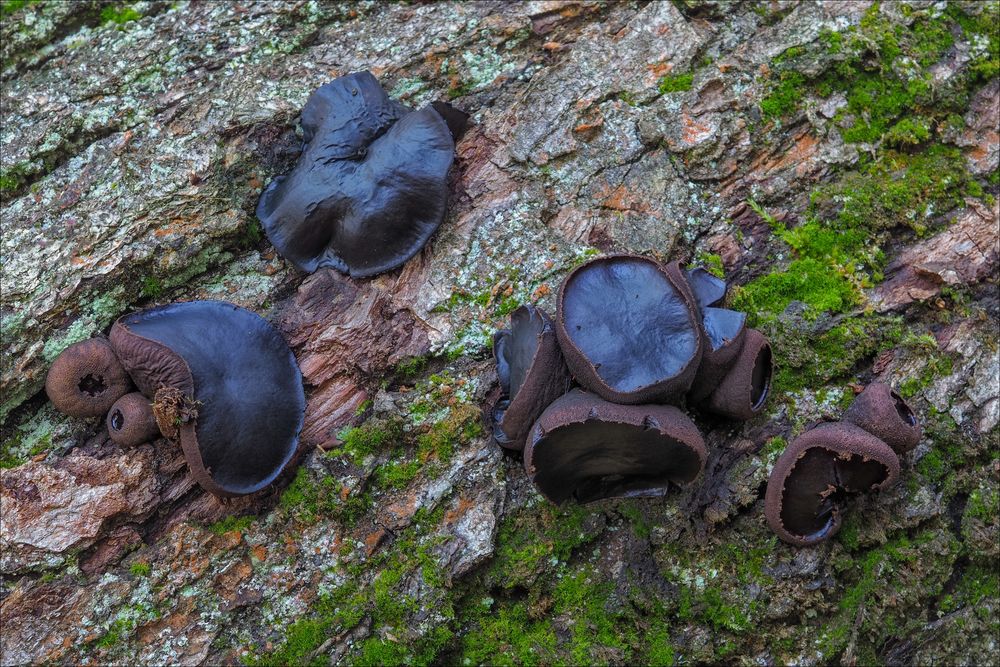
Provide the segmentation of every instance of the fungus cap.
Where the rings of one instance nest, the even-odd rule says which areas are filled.
[[[744,421],[752,418],[762,411],[769,395],[773,366],[773,358],[768,340],[756,329],[748,329],[735,362],[707,400],[705,407],[708,411],[727,417]]]
[[[850,423],[832,422],[820,424],[800,436],[790,444],[778,459],[770,475],[765,495],[765,514],[770,527],[781,539],[798,546],[808,546],[832,537],[840,528],[843,510],[841,506],[848,496],[888,488],[898,479],[899,459],[889,446],[862,429]]]
[[[677,402],[690,387],[702,355],[703,337],[693,296],[677,265],[664,266],[649,258],[633,255],[612,255],[598,258],[582,265],[569,274],[560,288],[557,303],[556,332],[567,364],[575,379],[586,388],[611,401],[628,404],[651,402]]]
[[[541,308],[527,305],[518,308],[511,314],[511,328],[496,332],[493,349],[502,395],[493,411],[493,435],[498,444],[510,449],[523,450],[530,427],[546,407],[570,388],[571,380],[557,342],[551,319]]]
[[[859,426],[887,444],[900,456],[912,450],[919,442],[921,435],[921,428],[915,414],[899,394],[883,383],[874,382],[868,385],[855,399],[844,415],[844,420]]]
[[[252,312],[225,302],[195,301],[158,307],[121,317],[112,328],[110,340],[127,370],[145,397],[153,399],[153,410],[163,435],[180,443],[197,483],[216,496],[232,496],[256,492],[271,483],[294,456],[303,419],[305,400],[299,369],[285,341],[271,325]]]
[[[56,409],[65,414],[76,417],[90,417],[103,416],[115,402],[129,391],[131,383],[125,369],[106,340],[95,338],[75,343],[66,348],[54,361],[47,374],[45,386],[46,392]]]
[[[453,132],[460,132],[466,115],[447,104],[413,111],[390,99],[369,71],[343,76],[313,91],[301,114],[305,147],[293,171],[274,180],[262,194],[256,211],[267,235],[280,254],[308,273],[329,266],[355,277],[371,276],[398,267],[419,251],[443,221],[447,198],[447,175],[455,154]]]
[[[612,497],[664,496],[671,484],[682,485],[693,481],[705,466],[706,450],[702,437],[691,420],[676,407],[661,405],[617,405],[575,388],[551,404],[532,427],[524,452],[524,469],[542,494],[557,504],[573,497],[581,503]]]

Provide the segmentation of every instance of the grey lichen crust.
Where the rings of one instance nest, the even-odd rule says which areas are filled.
[[[0,124],[2,395],[0,560],[4,663],[661,664],[967,664],[998,661],[997,491],[994,456],[1000,412],[995,301],[997,189],[995,30],[1000,10],[993,2],[847,2],[456,3],[182,2],[4,4]],[[483,412],[496,385],[488,338],[524,302],[554,311],[557,286],[572,267],[613,251],[705,264],[733,286],[722,307],[744,311],[771,342],[777,368],[767,409],[744,425],[706,421],[704,473],[697,484],[663,498],[621,500],[561,509],[541,501],[518,462],[490,444]],[[52,358],[134,309],[190,299],[225,299],[262,313],[296,352],[307,389],[303,467],[257,500],[218,504],[187,475],[182,453],[164,440],[123,449],[109,442],[98,419],[61,418],[39,392]],[[449,177],[449,209],[430,246],[395,273],[360,282],[325,269],[304,278],[266,241],[253,212],[264,186],[293,167],[302,143],[295,119],[313,90],[344,73],[372,70],[391,98],[415,109],[444,98],[474,115]],[[923,426],[918,444],[900,457],[900,484],[858,501],[835,537],[818,547],[793,548],[772,535],[763,519],[762,490],[782,450],[813,421],[841,415],[857,386],[888,383],[908,402]]]

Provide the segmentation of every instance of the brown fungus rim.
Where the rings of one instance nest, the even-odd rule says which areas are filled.
[[[112,405],[130,390],[132,383],[123,365],[109,342],[102,338],[92,338],[70,345],[57,356],[46,375],[45,390],[48,397],[58,411],[73,417],[99,417],[105,415]]]
[[[844,420],[855,424],[888,444],[898,455],[902,456],[916,447],[921,437],[921,427],[915,413],[902,397],[887,384],[873,381],[855,399],[844,414]]]
[[[527,304],[521,306],[511,314],[511,327],[497,332],[494,336],[494,357],[497,361],[499,374],[499,355],[500,339],[506,335],[508,341],[514,339],[515,318],[526,316],[530,320],[537,316],[541,322],[541,327],[536,336],[536,345],[521,384],[515,390],[507,384],[514,394],[501,396],[497,404],[505,400],[510,401],[497,419],[498,407],[494,408],[492,417],[494,440],[502,447],[517,451],[523,450],[531,426],[548,405],[569,390],[572,381],[561,352],[551,317],[540,307]]]
[[[658,497],[666,494],[672,485],[681,486],[693,482],[703,471],[708,456],[704,440],[694,423],[678,407],[663,405],[623,405],[606,401],[592,393],[574,389],[551,404],[533,425],[524,452],[524,469],[541,494],[556,505],[571,500],[586,503],[617,497]],[[624,434],[595,444],[586,442],[587,430],[618,426]],[[572,476],[575,464],[592,465],[596,462],[610,466],[599,474]],[[646,461],[626,461],[626,470],[620,468],[624,459],[641,455]],[[651,445],[663,448],[651,453],[643,448]],[[570,470],[550,469],[553,465],[571,466]],[[568,430],[572,438],[555,441],[555,436],[565,436]],[[651,473],[649,466],[655,462],[662,468]],[[632,470],[627,469],[627,463],[633,463]]]
[[[116,401],[109,410],[106,419],[107,430],[112,441],[123,447],[132,447],[158,439],[161,435],[150,400],[140,392],[129,392]]]
[[[770,395],[774,372],[773,361],[774,357],[768,339],[756,329],[747,329],[744,340],[735,362],[704,404],[704,409],[718,415],[743,421],[749,420],[762,412]]]
[[[171,405],[163,399],[165,389],[180,393],[183,401],[192,406],[197,405],[194,393],[194,377],[186,361],[167,346],[159,341],[138,334],[130,330],[123,322],[124,318],[120,318],[112,328],[110,337],[115,349],[134,349],[140,345],[157,351],[159,358],[169,366],[169,381],[155,387],[141,382],[140,377],[133,376],[142,393],[153,400],[154,414],[165,437],[179,443],[193,477],[200,486],[213,495],[224,497],[236,497],[244,494],[232,492],[214,481],[203,460],[196,434],[196,416],[178,414],[177,405]]]
[[[900,469],[898,457],[888,445],[857,426],[843,422],[822,422],[796,438],[778,458],[769,477],[765,495],[765,517],[772,530],[783,540],[795,546],[812,546],[836,535],[841,526],[842,514],[839,507],[832,513],[830,521],[824,528],[807,535],[799,535],[787,529],[782,518],[782,513],[787,487],[796,466],[812,448],[823,450],[840,459],[849,460],[859,456],[863,462],[876,461],[886,470],[883,480],[867,489],[851,492],[864,495],[890,488],[898,480]]]

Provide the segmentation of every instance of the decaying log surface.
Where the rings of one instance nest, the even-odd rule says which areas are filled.
[[[998,551],[997,162],[996,6],[988,3],[726,2],[327,3],[315,1],[107,2],[5,3],[2,30],[2,299],[0,601],[1,663],[561,663],[981,662],[997,655]],[[497,385],[487,348],[490,334],[520,302],[551,304],[562,276],[587,257],[612,250],[707,263],[744,288],[732,296],[770,333],[780,380],[767,414],[744,425],[699,416],[710,455],[701,482],[663,499],[618,501],[555,509],[526,482],[521,463],[489,444],[481,415]],[[279,328],[299,358],[309,397],[300,468],[260,495],[222,503],[194,485],[179,451],[163,440],[124,451],[111,443],[98,420],[62,418],[45,400],[42,382],[53,359],[69,344],[101,333],[129,310],[192,297],[229,300],[261,313]],[[297,113],[312,90],[340,74],[370,69],[392,95],[415,107],[444,98],[472,114],[472,125],[457,147],[448,217],[427,248],[399,270],[365,281],[325,270],[305,277],[275,254],[252,214],[262,188],[298,157]],[[762,507],[767,474],[785,444],[813,420],[838,415],[855,389],[875,378],[903,389],[925,425],[923,442],[903,461],[902,484],[854,509],[836,540],[803,550],[783,545],[766,529]],[[811,276],[814,283],[779,284],[781,275]],[[849,248],[846,233],[865,235]]]

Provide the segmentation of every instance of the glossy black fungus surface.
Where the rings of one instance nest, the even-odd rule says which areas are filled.
[[[305,399],[299,369],[284,339],[269,323],[250,311],[225,302],[197,301],[159,307],[121,317],[113,327],[110,340],[129,374],[146,397],[153,400],[153,410],[165,436],[179,440],[195,479],[209,492],[222,496],[242,495],[258,491],[271,483],[291,460],[297,446],[304,413]]]
[[[558,345],[551,320],[543,310],[530,305],[518,307],[511,315],[511,327],[497,332],[494,337],[494,353],[502,395],[492,411],[494,440],[508,449],[523,450],[529,429],[545,408],[557,398],[569,390],[571,379]]]
[[[641,256],[615,255],[596,259],[575,269],[563,283],[558,297],[556,327],[561,348],[572,374],[581,385],[608,400],[620,403],[677,402],[689,388],[701,358],[703,342],[698,313],[688,286],[678,269]]]
[[[455,137],[462,132],[467,115],[442,102],[413,112],[389,98],[369,71],[342,76],[314,91],[301,112],[305,147],[292,172],[277,178],[264,190],[256,210],[267,235],[280,254],[308,273],[329,266],[355,277],[371,276],[398,267],[420,250],[442,222],[447,204],[447,176],[454,157]]]
[[[847,501],[853,496],[886,488],[895,483],[899,474],[899,459],[889,446],[857,426],[844,422],[822,423],[798,437],[780,456],[770,476],[765,495],[765,515],[772,530],[785,541],[798,546],[813,545],[838,533]]]
[[[702,267],[696,267],[685,272],[685,276],[699,305],[703,308],[715,306],[722,301],[725,296],[727,286],[724,280],[712,274]]]
[[[532,427],[525,450],[524,463],[526,471],[541,493],[556,504],[572,499],[583,503],[611,497],[639,497],[664,495],[672,485],[686,484],[694,480],[703,469],[706,456],[704,441],[692,421],[675,407],[659,405],[622,405],[611,403],[589,393],[574,389],[550,405]]]

